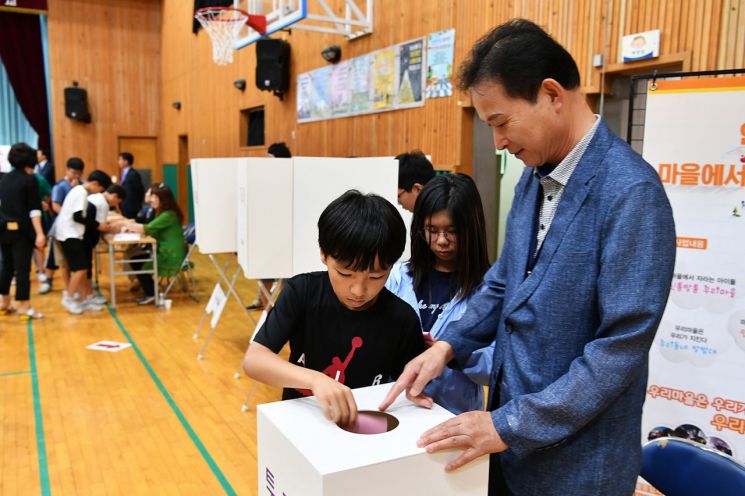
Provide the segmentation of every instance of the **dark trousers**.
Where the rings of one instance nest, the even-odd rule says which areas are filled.
[[[153,278],[151,274],[135,274],[140,283],[146,296],[154,296],[155,292],[154,287],[154,282]],[[144,265],[144,262],[131,262],[130,264],[133,270],[141,270]],[[136,255],[132,260],[141,259],[148,259],[152,256],[149,252],[144,254]]]
[[[59,268],[56,264],[54,250],[54,245],[55,245],[54,241],[50,237],[49,244],[49,249],[45,265],[46,269],[51,270],[56,270]],[[51,284],[51,278],[50,281]]]
[[[512,496],[512,493],[509,489],[504,478],[498,454],[491,454],[489,462],[489,481],[488,496]]]
[[[0,245],[2,253],[2,266],[0,270],[0,294],[5,295],[9,294],[12,279],[15,275],[16,281],[15,299],[18,301],[25,301],[29,300],[30,290],[30,283],[29,276],[31,268],[32,255],[34,247],[33,241],[27,237],[23,237],[11,243],[5,243]]]
[[[506,483],[502,469],[499,454],[491,454],[489,462],[489,485],[488,496],[511,496],[513,495]],[[490,389],[490,393],[487,410],[492,411],[499,407],[499,385],[502,379],[502,370],[500,369],[493,387]]]

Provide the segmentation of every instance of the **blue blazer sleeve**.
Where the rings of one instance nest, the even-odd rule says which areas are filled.
[[[447,326],[439,339],[449,343],[453,349],[456,364],[462,368],[479,366],[470,361],[475,351],[483,348],[494,349],[488,345],[494,341],[500,319],[505,287],[504,278],[504,264],[501,258],[486,273],[481,291],[472,297],[468,304],[468,308],[461,319],[453,322]],[[482,355],[476,358],[477,361],[487,358],[483,353],[489,353],[483,350]],[[488,366],[490,372],[492,366]]]

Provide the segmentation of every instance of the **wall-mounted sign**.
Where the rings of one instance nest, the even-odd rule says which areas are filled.
[[[660,29],[657,30],[647,31],[624,36],[622,40],[622,52],[623,62],[629,62],[657,57],[659,56],[660,34]]]

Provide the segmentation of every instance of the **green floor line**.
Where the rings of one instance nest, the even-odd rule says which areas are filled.
[[[18,371],[10,372],[0,373],[0,377],[13,376],[20,375],[31,374],[31,370],[26,370],[24,371]]]
[[[27,323],[27,330],[29,354],[30,372],[32,383],[37,450],[39,469],[39,473],[41,488],[41,495],[46,496],[51,495],[44,432],[37,372],[33,333],[32,322],[30,319]]]
[[[231,495],[237,494],[232,487],[229,482],[194,431],[179,408],[158,377],[118,317],[115,311],[114,311],[107,302],[106,306],[110,314],[113,318],[124,336],[130,344],[159,390],[177,417],[204,459],[223,488],[226,494]]]

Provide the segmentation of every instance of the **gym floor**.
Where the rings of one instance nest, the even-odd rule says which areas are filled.
[[[46,315],[42,320],[21,323],[15,315],[0,318],[0,444],[3,455],[0,465],[0,492],[3,496],[36,494],[179,495],[232,494],[256,494],[257,486],[256,404],[280,400],[281,390],[256,384],[250,412],[240,410],[255,382],[241,374],[241,379],[234,379],[254,327],[235,300],[230,298],[203,361],[196,358],[210,327],[207,323],[198,340],[192,339],[218,276],[208,258],[198,254],[193,258],[202,299],[194,303],[176,284],[171,311],[136,305],[125,277],[117,281],[118,304],[116,310],[107,307],[101,312],[70,316],[61,305],[61,279],[57,274],[54,292],[39,297],[36,283],[32,288],[32,305]],[[86,346],[101,340],[128,342],[133,346],[115,353],[87,350]],[[247,304],[256,297],[256,283],[240,277],[236,289]],[[104,295],[108,294],[107,268],[103,267],[100,283]],[[261,313],[251,312],[256,320]]]

